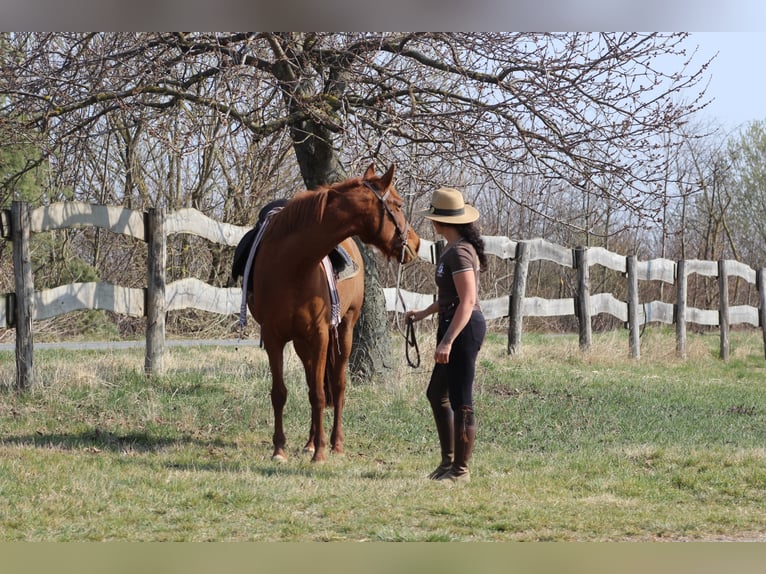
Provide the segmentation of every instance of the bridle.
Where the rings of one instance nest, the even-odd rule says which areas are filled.
[[[367,181],[362,182],[380,201],[386,213],[393,223],[401,239],[402,246],[397,276],[396,291],[397,297],[401,303],[403,309],[406,313],[406,306],[400,288],[402,273],[406,252],[409,252],[412,259],[416,259],[417,255],[408,244],[409,226],[409,221],[405,217],[405,223],[403,229],[399,224],[393,212],[387,202],[390,192],[390,188],[382,195]],[[404,335],[405,341],[405,353],[408,364],[415,369],[420,366],[420,354],[415,334],[414,324],[411,318],[406,324],[406,331],[402,332],[401,326],[399,322],[399,316],[397,313],[397,326],[399,331]],[[410,348],[413,348],[415,353],[415,361],[410,356]]]
[[[409,227],[409,222],[405,217],[405,222],[404,227],[400,226],[393,212],[387,202],[390,192],[389,188],[382,196],[375,187],[367,181],[362,182],[380,201],[387,215],[394,225],[400,238],[402,244],[399,263],[403,265],[407,251],[413,260],[416,255],[408,243]]]

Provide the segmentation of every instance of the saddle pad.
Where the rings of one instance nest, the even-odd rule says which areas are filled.
[[[340,282],[344,280],[349,279],[357,275],[360,269],[358,264],[351,260],[351,264],[344,267],[340,272],[336,274],[336,281]]]

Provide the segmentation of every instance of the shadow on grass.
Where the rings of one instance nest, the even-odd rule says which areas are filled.
[[[142,453],[147,452],[154,452],[171,446],[188,445],[211,448],[234,447],[235,443],[218,439],[208,440],[202,440],[189,436],[167,437],[153,436],[145,432],[132,432],[125,434],[117,434],[96,428],[78,433],[37,433],[33,435],[25,435],[7,438],[0,438],[0,445],[24,446],[65,450],[79,450],[88,449],[121,452],[129,451]]]
[[[0,446],[19,446],[33,448],[90,453],[149,454],[158,453],[164,449],[187,446],[202,449],[206,454],[192,453],[181,451],[168,454],[168,460],[151,462],[172,470],[194,472],[245,472],[261,474],[266,477],[293,476],[316,476],[327,465],[310,463],[310,456],[296,452],[288,463],[272,462],[267,454],[271,450],[262,445],[244,446],[234,441],[225,441],[220,439],[202,440],[190,436],[168,437],[153,436],[145,432],[134,432],[120,435],[98,429],[78,433],[41,433],[4,438],[0,438]],[[256,457],[233,460],[226,455],[246,449]],[[135,457],[120,460],[139,462]],[[263,449],[262,456],[259,449]]]
[[[241,473],[259,474],[265,477],[273,477],[277,478],[291,476],[308,477],[316,477],[321,474],[331,475],[331,473],[311,463],[301,464],[297,466],[281,463],[276,463],[269,460],[247,461],[202,460],[200,461],[179,463],[169,462],[163,466],[169,469],[191,473],[200,472]]]

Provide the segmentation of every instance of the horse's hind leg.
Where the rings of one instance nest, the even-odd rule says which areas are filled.
[[[312,415],[309,426],[308,437],[303,449],[304,454],[314,455],[316,451],[317,435],[317,426],[314,415],[313,417]],[[325,406],[328,405],[329,398],[327,395],[328,390],[325,386]],[[312,405],[316,399],[312,396],[311,390],[309,393],[309,400]]]
[[[274,425],[273,444],[274,448],[272,456],[272,460],[282,462],[287,461],[287,456],[285,451],[286,441],[284,430],[283,413],[287,398],[287,389],[284,382],[283,361],[283,347],[273,348],[266,346],[272,377],[271,401],[274,413]]]
[[[340,349],[340,354],[338,347],[332,343],[328,351],[328,367],[331,371],[332,392],[334,401],[334,418],[331,436],[331,449],[334,454],[342,454],[344,450],[344,437],[342,421],[342,416],[345,398],[346,378],[346,368],[351,352],[353,340],[353,326],[356,321],[356,317],[349,313],[338,327],[338,345]]]
[[[296,351],[303,363],[308,387],[308,393],[311,406],[311,427],[309,441],[305,450],[311,452],[310,443],[313,442],[314,449],[312,461],[317,462],[324,461],[326,457],[325,452],[326,443],[323,427],[323,413],[325,406],[324,377],[325,369],[325,361],[328,342],[326,336],[316,336],[310,341],[295,339],[293,343]]]

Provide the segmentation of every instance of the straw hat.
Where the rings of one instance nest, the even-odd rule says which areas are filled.
[[[481,214],[473,206],[466,204],[460,191],[456,189],[443,187],[436,190],[433,194],[430,208],[414,213],[428,219],[439,222],[451,224],[463,224],[470,223],[477,220]]]

